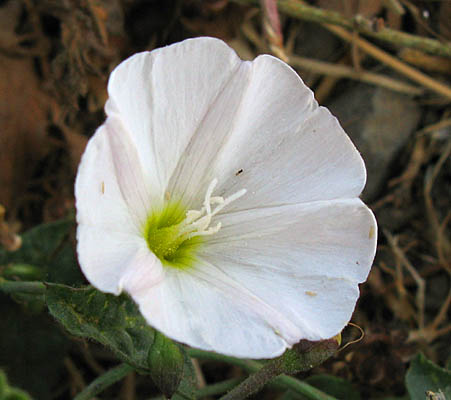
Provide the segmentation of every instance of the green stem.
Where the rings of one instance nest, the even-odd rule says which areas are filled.
[[[263,367],[251,375],[244,381],[239,385],[234,388],[228,393],[219,400],[242,400],[259,391],[269,382],[282,373],[283,369],[282,364],[278,358],[276,363],[275,360],[271,360],[266,363]]]
[[[108,387],[120,380],[135,369],[131,366],[124,363],[108,371],[104,374],[98,377],[73,399],[75,400],[89,400],[95,396],[100,393]]]
[[[386,42],[406,47],[414,48],[428,53],[446,57],[451,57],[451,45],[448,43],[443,43],[435,39],[415,35],[383,27],[379,29],[375,29],[372,22],[362,16],[358,15],[352,18],[348,18],[337,12],[314,7],[304,4],[297,0],[278,0],[278,7],[280,11],[290,16],[300,19],[316,22],[337,25],[350,29]],[[257,6],[260,2],[257,0],[234,0],[240,3]]]
[[[312,386],[289,376],[281,375],[272,381],[270,385],[278,389],[285,390],[289,389],[304,396],[310,400],[338,400],[333,397],[328,395]],[[195,358],[205,360],[222,362],[238,366],[242,368],[249,373],[254,373],[258,371],[263,367],[263,363],[253,360],[240,359],[235,357],[227,356],[192,348],[188,348],[187,351],[189,356]]]
[[[204,397],[213,396],[217,395],[222,394],[232,389],[241,383],[244,380],[240,378],[232,378],[218,383],[209,385],[197,390],[196,395],[196,399],[200,399]]]
[[[292,377],[286,375],[282,375],[273,381],[278,385],[282,386],[286,389],[291,389],[291,390],[304,396],[308,399],[315,400],[337,400],[335,397],[331,396],[312,386],[306,383]]]
[[[13,263],[0,268],[0,273],[4,278],[9,279],[19,279],[25,281],[29,280],[34,281],[42,279],[45,275],[45,270],[36,266],[24,263]]]
[[[20,293],[42,295],[45,293],[46,287],[44,283],[37,281],[9,281],[4,279],[0,277],[0,291],[11,294]]]

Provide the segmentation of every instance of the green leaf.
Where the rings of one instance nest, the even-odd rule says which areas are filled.
[[[8,383],[5,373],[0,369],[0,400],[31,400],[31,397],[25,391],[15,388],[11,387]]]
[[[195,394],[197,390],[196,380],[196,376],[193,364],[189,356],[184,351],[184,362],[183,373],[181,381],[177,391],[171,399],[172,400],[193,400],[196,398]]]
[[[64,369],[63,361],[70,347],[70,343],[65,335],[55,325],[54,321],[49,315],[41,313],[37,315],[28,308],[25,309],[15,302],[9,296],[0,295],[0,365],[4,370],[11,384],[22,388],[35,398],[41,400],[49,400],[60,385]]]
[[[447,393],[451,387],[451,371],[438,366],[429,360],[422,354],[418,354],[412,361],[406,376],[406,384],[411,400],[424,400],[426,396],[426,392],[430,391],[437,394],[440,390],[444,393]]]
[[[9,264],[2,268],[2,276],[7,279],[13,279],[19,278],[23,280],[39,280],[43,279],[45,275],[45,271],[41,268],[34,265],[27,264],[23,263],[16,263],[12,264]]]
[[[75,253],[69,239],[69,235],[74,226],[74,219],[65,219],[54,222],[40,225],[26,232],[22,237],[22,246],[16,251],[10,252],[0,248],[0,264],[3,268],[0,269],[1,274],[3,269],[9,277],[14,276],[24,280],[38,279],[58,283],[62,283],[74,285],[79,285],[84,282],[75,257]]]
[[[155,341],[149,352],[149,360],[150,374],[153,381],[166,397],[169,398],[176,392],[182,378],[184,367],[184,355],[179,345],[166,337],[161,333],[157,331],[155,333]]]
[[[125,295],[115,296],[100,292],[92,287],[77,289],[57,284],[48,284],[46,299],[50,313],[73,335],[94,340],[110,348],[120,359],[144,372],[150,372],[148,357],[149,352],[154,342],[155,332],[145,321],[134,302]]]
[[[17,251],[9,252],[0,248],[0,264],[27,262],[38,265],[46,265],[51,259],[53,254],[56,252],[67,236],[69,231],[74,224],[72,220],[64,220],[40,225],[28,231],[22,235],[22,245]]]

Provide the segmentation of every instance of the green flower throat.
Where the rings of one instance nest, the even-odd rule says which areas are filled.
[[[149,248],[160,260],[164,265],[181,269],[186,269],[191,267],[195,260],[195,254],[197,250],[202,242],[202,237],[198,236],[190,238],[185,235],[181,234],[181,226],[185,218],[186,210],[178,203],[168,203],[161,212],[157,212],[150,215],[147,222],[145,230],[145,237]]]
[[[180,269],[187,269],[193,266],[196,260],[196,252],[204,240],[204,237],[217,233],[221,228],[221,222],[216,222],[212,225],[212,221],[216,214],[233,201],[241,197],[246,193],[245,188],[239,191],[225,199],[219,196],[212,197],[213,191],[217,184],[217,180],[215,178],[209,186],[205,195],[205,199],[200,210],[188,210],[177,202],[167,202],[160,212],[154,212],[149,216],[144,229],[144,236],[147,242],[149,248],[160,260],[165,266],[169,266]]]

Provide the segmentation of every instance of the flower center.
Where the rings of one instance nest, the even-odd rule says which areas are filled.
[[[200,242],[202,237],[217,233],[221,228],[221,221],[211,226],[213,217],[232,202],[243,196],[246,192],[246,189],[242,189],[229,197],[225,198],[218,196],[212,196],[214,190],[218,182],[217,179],[213,179],[206,192],[204,202],[200,210],[188,210],[184,218],[180,218],[180,208],[174,207],[172,211],[168,211],[171,208],[168,204],[160,217],[151,216],[147,225],[146,234],[146,240],[151,251],[162,261],[178,267],[186,266],[187,261],[192,260],[192,254],[193,250]]]

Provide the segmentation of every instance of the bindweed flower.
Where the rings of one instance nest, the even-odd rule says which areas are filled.
[[[375,252],[377,226],[373,215],[358,197],[365,185],[366,171],[361,157],[337,121],[326,108],[318,106],[310,90],[287,64],[269,55],[258,56],[253,62],[243,61],[221,40],[196,37],[155,51],[136,54],[120,64],[111,74],[108,86],[109,98],[105,107],[107,118],[88,143],[79,168],[75,189],[78,227],[78,254],[81,267],[88,280],[99,290],[117,295],[124,290],[134,299],[149,324],[171,338],[195,347],[240,357],[259,358],[275,357],[302,339],[314,341],[333,337],[340,332],[350,319],[359,295],[358,285],[367,278]]]

